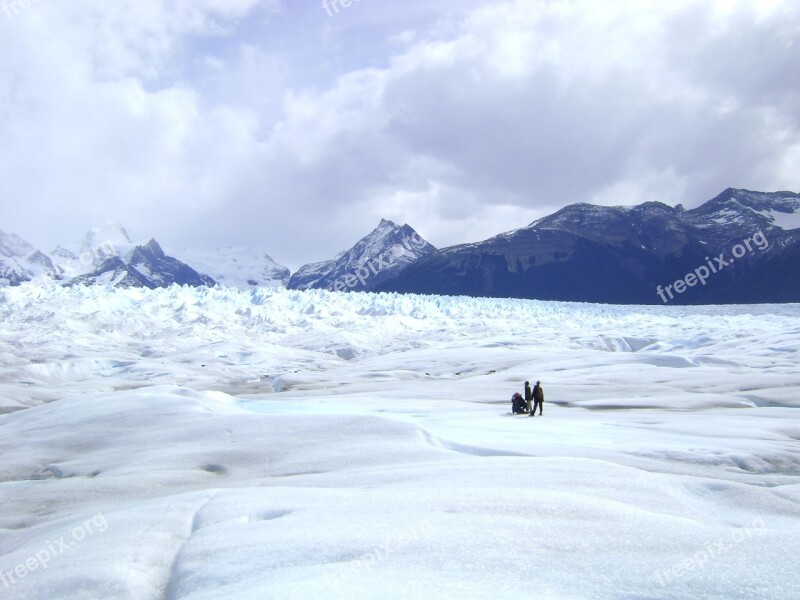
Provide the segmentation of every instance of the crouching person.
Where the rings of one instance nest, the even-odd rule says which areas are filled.
[[[513,394],[512,399],[512,414],[521,414],[526,412],[526,404],[524,398],[518,392]]]

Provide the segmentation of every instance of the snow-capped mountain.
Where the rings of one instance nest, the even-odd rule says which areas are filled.
[[[417,260],[432,253],[436,249],[408,225],[399,226],[391,221],[383,219],[372,232],[358,242],[351,248],[331,260],[302,266],[291,278],[288,287],[292,289],[304,289],[321,288],[337,291],[368,291],[393,278]]]
[[[250,248],[240,247],[228,247],[210,251],[200,251],[187,248],[173,253],[202,273],[209,274],[218,284],[236,288],[245,289],[255,287],[286,287],[290,278],[290,273],[289,269],[275,262],[273,258],[265,252]]]
[[[208,285],[211,281],[232,287],[247,288],[255,286],[272,287],[285,287],[289,279],[289,269],[278,264],[265,252],[243,247],[231,247],[208,251],[189,248],[172,252],[167,256],[157,242],[136,243],[124,226],[114,222],[108,222],[103,226],[91,229],[83,238],[80,244],[73,246],[59,246],[53,253],[69,276],[83,283],[90,282],[122,281],[121,277],[125,275],[125,285],[141,285],[148,287],[167,285],[177,276],[177,283],[192,285]],[[135,255],[136,266],[132,269],[131,258]]]
[[[216,285],[214,279],[197,271],[181,261],[165,254],[156,240],[152,239],[145,243],[135,243],[124,227],[115,222],[108,222],[102,226],[91,229],[78,244],[57,246],[49,256],[35,248],[17,235],[0,233],[0,285],[17,285],[37,278],[62,285],[89,285],[98,284],[122,287],[166,287],[173,284],[196,286]]]
[[[716,245],[722,251],[756,231],[770,232],[776,241],[797,240],[800,231],[787,235],[787,232],[800,229],[800,195],[788,192],[764,193],[729,188],[716,197],[697,208],[686,212],[681,215],[683,221],[702,231],[704,237],[709,244]]]
[[[214,285],[214,280],[175,258],[166,255],[157,241],[153,238],[147,242],[136,243],[125,227],[115,221],[109,221],[101,226],[90,229],[78,244],[57,247],[52,254],[61,266],[64,276],[64,285],[91,285],[98,284],[122,287],[144,287],[148,288],[167,287],[173,284],[196,286]]]
[[[29,256],[35,252],[36,248],[19,236],[13,233],[9,234],[0,230],[0,255],[8,257],[21,258]]]
[[[658,304],[664,301],[679,303],[702,303],[800,301],[800,278],[794,276],[800,251],[800,196],[790,192],[763,193],[730,189],[692,211],[652,201],[635,207],[609,207],[580,204],[571,205],[528,226],[481,242],[442,249],[421,259],[378,289],[388,291],[618,303]],[[704,281],[690,277],[676,288],[679,293],[664,290],[699,269]]]
[[[131,238],[127,230],[120,224],[113,221],[109,221],[101,226],[90,229],[83,237],[80,243],[74,244],[57,246],[51,253],[53,260],[62,268],[65,278],[70,279],[96,271],[106,260],[115,257],[125,257],[133,251],[137,245]]]
[[[18,285],[39,276],[60,277],[62,272],[53,262],[50,258],[21,237],[15,234],[10,234],[0,231],[0,285]]]
[[[152,289],[174,285],[212,286],[216,283],[211,277],[199,273],[189,266],[176,258],[166,255],[156,240],[152,238],[147,244],[136,246],[123,258],[116,254],[107,257],[92,271],[74,278],[68,282],[69,285],[80,284],[88,285],[101,284],[119,287],[144,287]]]
[[[201,286],[220,284],[243,289],[255,287],[286,287],[290,276],[290,270],[275,262],[266,252],[244,247],[228,247],[212,251],[187,249],[167,254],[156,240],[136,241],[125,227],[113,221],[108,221],[104,225],[90,229],[78,243],[59,245],[48,256],[18,236],[0,232],[0,285],[17,285],[39,277],[65,285],[83,284],[88,285],[98,284],[125,287],[165,287],[175,283],[180,285]]]

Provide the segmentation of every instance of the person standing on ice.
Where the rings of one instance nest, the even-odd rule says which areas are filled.
[[[524,397],[526,405],[526,412],[530,413],[531,412],[533,396],[529,381],[525,381],[524,388]]]
[[[530,416],[534,416],[536,411],[537,405],[539,409],[539,415],[542,416],[543,405],[544,397],[543,390],[539,381],[537,381],[532,391],[534,403],[533,408],[530,413]]]

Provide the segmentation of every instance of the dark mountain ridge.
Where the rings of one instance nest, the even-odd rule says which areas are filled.
[[[798,252],[800,230],[790,227],[800,215],[800,196],[791,192],[761,193],[731,188],[696,209],[688,210],[652,201],[633,207],[609,207],[580,204],[570,205],[519,230],[502,234],[476,244],[466,244],[438,250],[411,265],[392,280],[378,287],[380,291],[630,304],[690,303],[763,302],[800,301],[797,278],[790,277]],[[692,285],[674,285],[704,266],[711,273],[701,281],[685,280]],[[725,266],[712,271],[721,254]],[[745,248],[741,256],[731,254]]]

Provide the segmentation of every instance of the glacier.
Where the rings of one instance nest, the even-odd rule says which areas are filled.
[[[490,299],[286,290],[171,287],[157,290],[25,285],[0,291],[0,597],[19,599],[87,598],[153,600],[356,598],[730,599],[800,597],[800,354],[800,305],[640,307]],[[527,380],[541,380],[545,393],[544,417],[510,416],[510,397]]]

